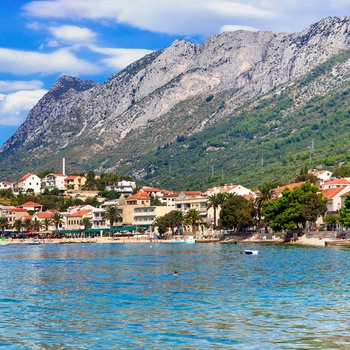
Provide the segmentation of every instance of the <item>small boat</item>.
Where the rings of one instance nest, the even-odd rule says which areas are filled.
[[[219,243],[220,241],[220,239],[218,238],[206,238],[208,239],[202,238],[204,239],[197,239],[196,238],[195,243]]]
[[[31,242],[30,240],[28,244],[31,245],[39,245],[42,243],[40,241],[36,240],[32,240]]]
[[[258,250],[246,250],[244,251],[246,255],[258,255]]]

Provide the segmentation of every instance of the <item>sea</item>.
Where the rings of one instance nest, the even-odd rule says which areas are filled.
[[[0,347],[10,349],[350,349],[350,250],[346,248],[269,245],[201,244],[141,244],[68,244],[16,245],[0,246]],[[244,255],[244,249],[258,250],[258,255]]]

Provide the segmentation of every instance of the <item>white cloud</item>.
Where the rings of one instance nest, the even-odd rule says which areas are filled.
[[[59,40],[69,44],[80,43],[88,43],[93,42],[97,39],[97,34],[90,30],[91,29],[76,26],[68,25],[64,25],[59,27],[53,27],[49,28],[50,32]]]
[[[29,90],[38,89],[42,88],[44,84],[42,81],[38,80],[24,81],[20,80],[18,81],[0,81],[0,92],[3,93],[14,91],[23,90]]]
[[[0,95],[0,125],[9,125],[16,126],[22,124],[28,114],[30,110],[40,99],[48,90],[39,89],[38,90],[26,91],[18,91],[14,93],[5,95],[3,94]]]
[[[244,0],[137,0],[130,1],[120,0],[107,0],[45,0],[43,1],[33,1],[26,4],[23,8],[26,14],[34,17],[51,18],[91,19],[95,20],[108,19],[139,28],[157,32],[180,35],[206,35],[218,33],[223,26],[228,25],[247,26],[264,30],[281,31],[298,31],[326,16],[342,16],[349,13],[350,0],[331,1],[327,0],[290,0],[286,1],[276,0],[252,0],[248,2]]]
[[[141,49],[106,48],[98,47],[99,46],[90,45],[89,47],[91,51],[105,55],[110,57],[100,60],[104,65],[110,68],[115,70],[119,70],[124,68],[133,62],[152,52],[151,50]]]
[[[76,76],[83,74],[96,74],[100,72],[100,69],[95,65],[84,60],[80,59],[75,56],[67,49],[63,49],[57,50],[51,53],[39,53],[31,51],[23,51],[0,48],[0,72],[15,74],[41,74],[45,75],[54,74],[68,74]]]
[[[233,31],[243,30],[246,31],[251,31],[255,32],[260,30],[259,29],[252,27],[247,26],[229,25],[224,25],[220,30],[221,34],[222,32]]]

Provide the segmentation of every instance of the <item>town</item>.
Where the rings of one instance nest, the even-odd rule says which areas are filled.
[[[283,196],[284,190],[292,191],[308,182],[302,181],[276,187],[267,186],[252,190],[238,184],[223,185],[211,188],[205,191],[175,191],[144,186],[140,187],[133,181],[123,179],[115,183],[106,184],[104,191],[92,190],[88,183],[89,174],[81,175],[65,175],[65,160],[63,160],[63,173],[50,172],[43,177],[28,172],[16,182],[0,181],[0,193],[12,193],[16,197],[23,196],[24,202],[17,205],[12,205],[4,201],[0,203],[0,225],[3,237],[29,238],[51,236],[83,238],[90,237],[130,237],[136,235],[153,239],[160,238],[192,235],[199,239],[217,239],[222,233],[235,232],[254,234],[257,240],[275,237],[274,232],[291,231],[299,228],[315,231],[339,228],[340,221],[337,215],[344,204],[346,197],[350,190],[350,181],[346,178],[333,178],[331,171],[321,171],[309,172],[317,181],[312,186],[323,201],[325,207],[314,213],[315,218],[297,222],[294,226],[277,224],[266,209],[262,210],[262,202],[269,200],[277,200]],[[242,209],[242,205],[249,203],[246,210],[251,211],[252,217],[246,220],[226,221],[224,211],[235,209],[225,209],[225,199],[233,197],[241,199],[233,205]],[[44,193],[54,194],[70,205],[63,211],[28,199]],[[115,193],[114,198],[110,199],[102,196],[103,193]]]

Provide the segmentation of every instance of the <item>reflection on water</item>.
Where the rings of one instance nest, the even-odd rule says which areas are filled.
[[[21,348],[36,349],[99,349],[112,348],[125,349],[146,348],[209,349],[346,349],[350,347],[349,315],[348,317],[350,284],[348,273],[350,265],[349,250],[342,249],[272,246],[259,246],[259,255],[247,256],[241,253],[245,247],[238,245],[187,245],[153,244],[152,250],[148,244],[123,245],[119,244],[80,245],[5,246],[0,249],[0,327],[7,330],[0,337],[0,345],[15,349]],[[179,276],[172,275],[174,270],[179,271]]]

